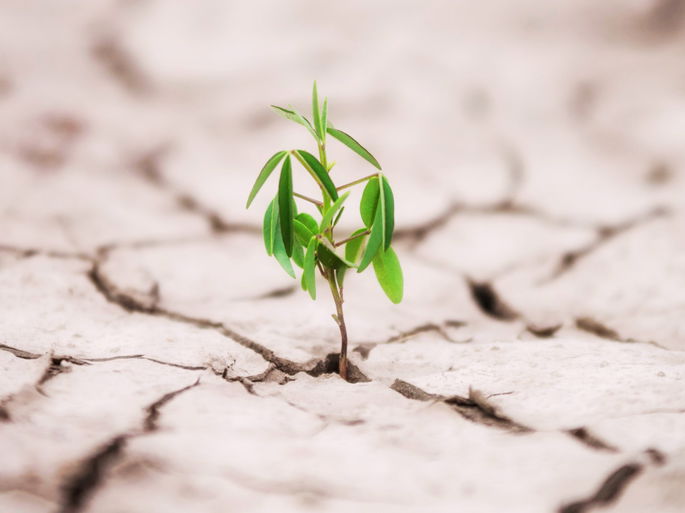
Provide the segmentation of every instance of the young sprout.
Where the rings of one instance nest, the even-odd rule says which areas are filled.
[[[348,269],[355,269],[360,273],[372,264],[377,279],[384,292],[393,303],[400,303],[403,295],[403,277],[399,261],[391,245],[394,227],[394,200],[391,186],[373,155],[347,133],[333,127],[328,118],[328,101],[319,102],[316,81],[312,93],[312,122],[291,108],[272,106],[280,115],[305,127],[317,143],[318,157],[303,149],[282,150],[275,153],[262,168],[248,197],[247,208],[277,166],[281,164],[277,193],[266,209],[263,222],[263,236],[267,254],[274,257],[290,277],[296,278],[291,261],[302,269],[301,286],[316,300],[316,270],[325,279],[329,286],[336,310],[333,317],[339,328],[341,339],[339,371],[342,378],[347,379],[347,332],[343,310],[343,284]],[[336,187],[329,173],[334,164],[329,164],[326,148],[326,135],[333,137],[363,158],[377,169],[375,173]],[[348,188],[365,183],[359,209],[363,226],[340,240],[335,239],[334,230],[344,210],[343,206],[349,195]],[[301,165],[320,190],[321,199],[306,197],[293,189],[293,161]],[[297,199],[312,203],[320,216],[318,220],[308,213],[298,212]]]

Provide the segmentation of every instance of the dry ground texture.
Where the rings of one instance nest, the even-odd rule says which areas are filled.
[[[680,0],[640,1],[362,2],[178,0],[74,1],[4,0],[0,6],[0,513],[446,512],[676,513],[685,511],[685,5]],[[397,245],[406,275],[405,302],[393,307],[369,275],[350,278],[346,306],[356,383],[346,383],[331,373],[339,340],[329,299],[314,303],[263,253],[259,227],[267,193],[250,212],[243,205],[256,171],[274,150],[304,145],[307,133],[267,110],[270,102],[306,108],[312,78],[330,99],[335,125],[355,135],[379,158],[397,193]],[[331,142],[336,178],[344,183],[369,172],[363,160]]]

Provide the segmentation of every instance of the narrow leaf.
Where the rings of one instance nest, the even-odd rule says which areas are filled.
[[[276,231],[274,245],[274,256],[283,269],[285,270],[287,274],[294,278],[296,277],[291,264],[290,259],[286,252],[280,231]]]
[[[294,212],[292,196],[293,191],[291,165],[290,157],[288,156],[283,163],[279,182],[278,199],[279,217],[281,234],[288,257],[292,255],[294,235],[293,226]]]
[[[270,237],[270,241],[271,245],[269,254],[273,254],[276,239],[280,237],[280,229],[279,214],[278,201],[277,197],[272,200],[271,218],[270,227],[271,232]]]
[[[325,137],[327,132],[326,128],[328,125],[328,100],[329,99],[325,98],[323,104],[321,115],[321,138],[325,143]]]
[[[316,133],[310,122],[303,116],[293,109],[287,109],[279,106],[271,105],[273,109],[287,119],[288,119],[302,125],[316,138]]]
[[[265,164],[261,170],[256,180],[248,197],[246,208],[248,208],[267,179],[278,164],[286,154],[286,151],[281,151],[274,154]]]
[[[329,126],[327,129],[328,134],[329,134],[344,144],[356,153],[369,162],[378,169],[381,170],[381,166],[372,154],[353,138],[348,134],[342,131]]]
[[[378,281],[388,298],[395,304],[401,302],[403,295],[403,279],[402,270],[396,254],[392,248],[389,248],[385,251],[379,251],[373,259],[373,267]]]
[[[325,232],[330,226],[334,216],[342,206],[344,202],[349,196],[350,192],[348,192],[338,198],[333,204],[325,213],[323,217],[321,222],[320,227],[321,232]]]
[[[307,246],[312,237],[314,237],[316,234],[309,229],[306,225],[297,219],[295,219],[293,223],[296,240],[299,244],[295,247],[303,246]]]
[[[364,189],[360,203],[360,214],[364,223],[367,227],[371,226],[375,217],[380,192],[379,179],[376,177],[370,179]]]
[[[315,234],[319,233],[319,226],[315,219],[311,215],[307,213],[301,213],[296,216],[296,219],[307,227],[311,232]]]
[[[384,249],[388,249],[391,244],[394,228],[394,198],[392,190],[385,176],[381,176],[384,208]]]
[[[313,84],[312,95],[312,113],[313,123],[319,140],[323,140],[323,132],[321,123],[320,108],[319,104],[317,87],[316,80]]]
[[[300,162],[304,165],[307,170],[311,173],[319,185],[324,188],[329,197],[334,201],[338,199],[338,194],[336,188],[331,179],[327,171],[315,156],[304,150],[294,150],[294,153],[301,158]]]
[[[312,238],[308,244],[306,254],[305,254],[303,274],[303,283],[308,291],[312,299],[316,299],[315,269],[316,255],[316,251],[318,244],[317,238]]]
[[[382,217],[383,208],[377,208],[374,222],[371,228],[371,232],[369,237],[367,246],[360,263],[358,267],[358,272],[361,272],[366,269],[379,250],[383,245],[383,241],[384,225]]]
[[[272,200],[269,204],[267,208],[264,216],[263,225],[263,237],[266,251],[269,256],[273,255],[273,245],[274,247],[273,238],[273,212],[275,201],[276,200]]]

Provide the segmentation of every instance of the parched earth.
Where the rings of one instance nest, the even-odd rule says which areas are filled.
[[[685,509],[685,6],[677,0],[622,2],[504,0],[500,2],[254,2],[137,0],[62,2],[5,0],[0,7],[0,513],[169,513],[260,512],[679,513]],[[306,108],[313,78],[330,98],[332,122],[356,136],[377,156],[395,189],[397,210],[396,245],[405,270],[405,301],[391,306],[370,275],[350,276],[345,305],[351,340],[352,384],[333,373],[339,340],[328,298],[313,303],[263,252],[259,223],[269,192],[246,212],[245,197],[260,165],[274,150],[308,145],[306,132],[268,111],[270,102]],[[368,173],[362,160],[331,142],[336,180],[349,181]],[[342,230],[356,229],[354,208],[349,210]],[[306,192],[305,176],[296,176],[296,188]]]

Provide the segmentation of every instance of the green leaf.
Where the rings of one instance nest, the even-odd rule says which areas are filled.
[[[296,216],[296,219],[307,227],[311,232],[315,234],[319,233],[319,226],[315,219],[311,215],[307,213],[301,213]]]
[[[349,267],[355,267],[354,263],[347,260],[337,253],[336,249],[328,239],[321,237],[319,239],[319,255],[323,257],[322,261],[326,266],[336,268],[342,265]]]
[[[248,208],[261,188],[277,165],[287,153],[286,151],[279,151],[272,156],[265,164],[261,170],[258,176],[248,197],[246,208]]]
[[[269,204],[267,208],[264,216],[263,225],[263,237],[266,251],[269,256],[273,255],[274,238],[273,235],[273,211],[275,207],[275,200],[272,200]]]
[[[286,252],[285,248],[284,243],[281,236],[280,231],[277,231],[275,236],[274,247],[274,256],[283,269],[285,270],[287,274],[294,278],[296,277],[291,264],[290,259]]]
[[[312,237],[314,237],[316,234],[310,230],[307,226],[296,218],[293,223],[295,235],[297,242],[302,246],[307,246]]]
[[[380,191],[379,182],[379,178],[375,177],[370,179],[364,189],[360,203],[360,214],[363,221],[367,228],[371,226],[375,217]]]
[[[284,243],[285,251],[289,258],[292,254],[294,237],[293,224],[294,215],[292,175],[290,157],[288,156],[283,163],[279,183],[278,198],[279,218],[282,238]]]
[[[312,238],[308,245],[304,260],[303,277],[303,283],[311,298],[316,300],[315,266],[316,260],[316,252],[318,244],[318,240],[316,238]]]
[[[295,154],[300,157],[300,161],[313,176],[319,185],[324,188],[326,192],[333,201],[338,200],[338,194],[336,188],[331,179],[327,171],[315,156],[304,150],[294,150]]]
[[[384,223],[382,218],[383,216],[384,208],[377,208],[375,218],[371,230],[366,249],[362,257],[362,259],[358,267],[358,272],[361,272],[366,269],[379,250],[383,245]]]
[[[312,95],[312,116],[315,129],[319,140],[323,140],[323,131],[321,121],[320,110],[316,80],[313,84]]]
[[[385,251],[379,251],[373,259],[373,267],[378,281],[388,298],[395,304],[401,302],[403,295],[403,279],[402,270],[396,254],[392,248],[389,248]]]
[[[288,119],[302,125],[316,138],[316,133],[310,122],[303,116],[293,109],[287,109],[279,106],[271,105],[273,109],[287,119]]]
[[[328,100],[329,99],[325,98],[323,104],[321,115],[321,123],[322,141],[325,141],[326,132],[326,128],[328,125]]]
[[[381,166],[369,151],[364,148],[364,147],[348,134],[340,130],[338,130],[329,126],[327,129],[328,134],[329,134],[344,144],[356,153],[369,162],[378,169],[381,170]]]
[[[394,198],[392,190],[385,176],[381,176],[383,197],[384,209],[384,249],[388,249],[391,244],[394,228]]]
[[[352,263],[356,263],[358,259],[359,255],[361,249],[363,244],[368,236],[368,235],[361,236],[351,240],[345,244],[345,258]],[[361,228],[352,233],[350,237],[353,237],[367,231],[367,228]]]
[[[304,252],[303,247],[299,245],[295,245],[293,249],[293,253],[292,258],[293,261],[298,267],[303,268],[304,262]]]
[[[345,258],[349,263],[356,264],[360,252],[367,237],[366,235],[352,239],[345,244]],[[340,267],[336,272],[336,278],[339,286],[342,287],[348,266]],[[367,228],[361,228],[352,233],[350,237],[354,236],[367,231]]]
[[[323,234],[330,226],[334,216],[342,206],[342,205],[349,195],[350,193],[349,191],[338,198],[333,204],[325,213],[322,219],[320,226],[320,230]]]

